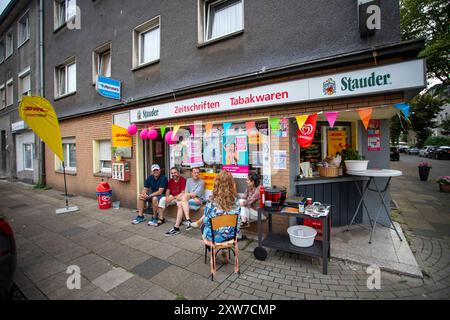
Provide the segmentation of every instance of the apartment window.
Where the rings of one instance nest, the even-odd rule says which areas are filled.
[[[18,25],[18,47],[19,47],[28,40],[30,36],[29,17],[28,13],[27,13],[19,20]]]
[[[31,95],[31,88],[30,71],[30,67],[27,68],[18,75],[19,82],[18,83],[18,89],[19,89],[18,93],[19,101],[21,101],[21,98],[26,95],[28,96]]]
[[[111,141],[109,140],[102,140],[100,141],[99,142],[99,171],[102,173],[111,173]]]
[[[0,86],[0,109],[2,109],[6,107],[6,96],[5,85],[1,85],[3,86]]]
[[[14,102],[13,82],[13,79],[11,79],[7,81],[6,88],[6,106],[9,106],[13,104]]]
[[[54,3],[54,29],[56,29],[60,27],[66,23],[68,21],[72,19],[76,16],[77,7],[76,6],[76,0],[55,0]]]
[[[76,146],[75,139],[73,138],[64,138],[62,142],[63,150],[63,154],[65,162],[65,169],[69,171],[76,171]],[[59,170],[63,170],[62,163],[63,162],[59,161]]]
[[[4,42],[2,39],[0,42],[0,62],[1,64],[4,60],[5,58],[5,47]]]
[[[95,84],[97,80],[98,76],[102,76],[110,78],[111,76],[111,44],[107,44],[101,47],[94,50],[93,57],[93,83]]]
[[[13,36],[12,31],[9,31],[6,36],[5,40],[6,52],[6,58],[7,58],[13,54]]]
[[[24,169],[27,170],[33,170],[33,144],[23,144],[23,159]]]
[[[76,63],[74,59],[70,59],[65,63],[55,68],[55,88],[56,96],[59,97],[75,92],[76,92]]]
[[[204,37],[205,41],[212,40],[239,31],[243,29],[243,0],[224,0],[219,1],[204,1],[204,27],[205,33]]]
[[[160,18],[156,17],[134,29],[133,42],[133,51],[134,55],[133,60],[133,68],[137,67],[154,62],[158,61],[160,57]]]

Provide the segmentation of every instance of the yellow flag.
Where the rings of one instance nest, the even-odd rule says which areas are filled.
[[[112,146],[115,147],[132,147],[132,137],[128,134],[128,130],[127,129],[113,124],[112,127]]]
[[[19,115],[25,122],[44,142],[56,155],[62,161],[64,161],[62,142],[59,124],[57,116],[50,102],[44,98],[39,96],[24,96],[19,107]]]
[[[299,116],[296,116],[297,123],[298,125],[298,129],[301,129],[308,118],[308,115],[303,115]]]
[[[175,125],[173,128],[172,137],[176,137],[175,136],[178,131],[180,127],[180,125]]]

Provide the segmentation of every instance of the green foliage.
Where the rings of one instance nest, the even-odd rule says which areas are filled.
[[[401,19],[400,23],[402,38],[404,40],[423,38],[425,39],[425,47],[418,57],[427,59],[427,65],[428,77],[440,79],[444,83],[450,83],[449,77],[450,71],[450,30],[449,26],[450,16],[450,2],[447,0],[400,0],[400,13]]]
[[[446,119],[448,120],[443,121],[440,126],[442,133],[443,134],[449,136],[450,136],[450,119]]]
[[[411,102],[411,128],[416,134],[418,143],[417,143],[420,147],[424,145],[425,141],[431,136],[431,129],[437,127],[435,119],[438,113],[442,110],[442,106],[444,102],[443,98],[439,97],[427,93],[425,94],[416,96]]]
[[[401,139],[403,140],[402,141],[406,142],[406,134],[409,127],[409,123],[403,118],[402,119],[399,115],[395,115],[395,116],[391,118],[390,125],[390,133],[391,145],[398,145],[400,140]]]
[[[444,136],[432,136],[434,137],[430,137],[425,141],[424,145],[437,146],[450,146],[450,137]]]
[[[342,159],[343,161],[348,160],[364,160],[364,156],[360,155],[358,151],[348,148],[350,149],[343,149],[341,153]]]

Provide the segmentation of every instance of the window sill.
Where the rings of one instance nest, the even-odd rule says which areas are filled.
[[[65,98],[76,94],[78,92],[74,91],[69,93],[68,93],[54,98],[54,101],[57,101]]]
[[[107,173],[97,172],[98,173],[93,173],[93,176],[97,177],[101,177],[112,178],[112,174],[111,173]]]
[[[200,48],[219,42],[232,38],[242,35],[244,32],[244,30],[240,30],[211,40],[208,40],[202,43],[197,44],[197,48]]]
[[[156,59],[158,60],[154,60],[141,65],[135,67],[130,70],[132,71],[136,71],[158,63],[160,62],[160,59]]]
[[[75,171],[66,170],[65,173],[66,175],[76,176],[77,174],[77,172]],[[65,174],[64,173],[62,170],[55,170],[55,173],[61,174]]]
[[[67,24],[67,22],[65,22],[59,26],[58,27],[54,29],[53,33],[55,34],[56,33],[60,30],[64,28]]]
[[[19,49],[24,45],[31,39],[29,38],[27,38],[27,39],[23,41],[20,45],[18,45],[17,49]]]
[[[13,56],[13,53],[12,53],[8,55],[7,55],[4,60],[4,62],[8,60],[9,58]]]

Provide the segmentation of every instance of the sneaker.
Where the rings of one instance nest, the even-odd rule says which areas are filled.
[[[189,218],[189,220],[185,220],[181,223],[185,226],[188,226],[193,223],[192,222]]]
[[[148,223],[149,226],[157,226],[158,218],[159,217],[152,217],[152,218]]]
[[[173,236],[180,233],[180,229],[175,227],[171,228],[167,233],[166,231],[165,236]]]
[[[200,228],[200,224],[197,222],[192,222],[191,225],[192,228]]]
[[[140,223],[145,221],[146,220],[144,216],[137,216],[131,223],[134,225],[136,225]]]
[[[187,220],[185,223],[186,229],[186,231],[190,231],[193,227],[192,226],[192,222],[191,220]]]

